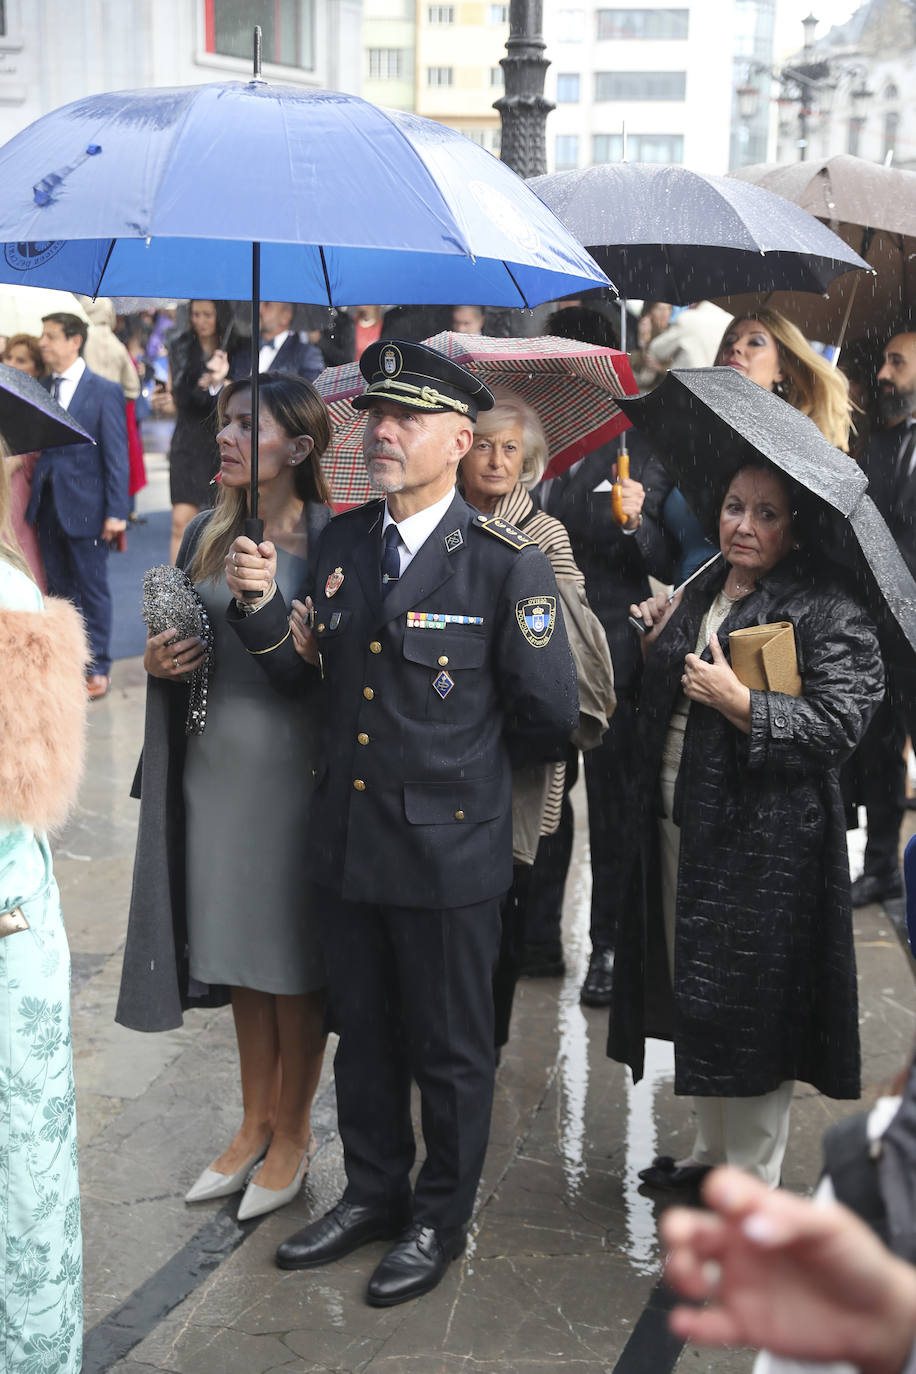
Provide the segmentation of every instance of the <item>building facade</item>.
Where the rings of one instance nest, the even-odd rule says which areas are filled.
[[[252,73],[252,27],[259,22],[263,30],[263,74],[269,81],[360,92],[362,0],[0,0],[0,144],[44,113],[90,93],[123,89],[193,85],[221,79],[243,79]]]

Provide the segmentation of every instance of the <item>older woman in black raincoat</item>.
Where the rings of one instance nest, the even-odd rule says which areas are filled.
[[[848,861],[837,770],[859,740],[883,692],[883,672],[875,634],[863,610],[834,579],[800,524],[795,494],[783,474],[769,466],[744,468],[733,476],[720,507],[719,540],[724,558],[671,603],[663,596],[633,607],[650,626],[639,709],[641,769],[635,811],[633,878],[618,938],[608,1052],[641,1076],[646,1036],[674,1040],[676,1094],[693,1094],[698,1126],[690,1156],[678,1161],[663,1155],[641,1173],[646,1184],[667,1188],[692,1187],[710,1164],[737,1163],[774,1187],[781,1173],[794,1080],[801,1079],[836,1099],[859,1096],[859,1036]],[[736,629],[780,621],[792,623],[802,695],[748,690],[730,667],[728,635]]]

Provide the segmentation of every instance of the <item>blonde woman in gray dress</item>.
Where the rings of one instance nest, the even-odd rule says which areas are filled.
[[[242,1191],[254,1165],[264,1158],[246,1190],[237,1215],[243,1220],[280,1207],[298,1195],[313,1149],[309,1113],[324,1059],[324,967],[307,896],[309,778],[317,744],[314,713],[307,698],[285,699],[276,693],[224,621],[228,602],[225,563],[247,513],[251,424],[249,383],[241,379],[223,388],[219,404],[220,495],[216,507],[189,522],[178,557],[208,609],[213,634],[205,731],[184,739],[187,676],[204,661],[200,639],[177,639],[174,629],[149,637],[144,661],[149,680],[138,848],[118,1020],[137,1029],[164,1029],[179,1023],[186,1006],[231,1000],[240,1057],[243,1120],[232,1141],[203,1171],[186,1196],[188,1202],[210,1201]],[[278,584],[288,601],[301,592],[309,544],[330,517],[329,489],[319,461],[330,440],[330,422],[323,402],[309,382],[295,376],[267,373],[261,377],[259,439],[259,504],[267,538],[279,549]],[[247,794],[253,776],[263,780],[265,805],[245,818],[246,841],[238,845],[238,797]]]

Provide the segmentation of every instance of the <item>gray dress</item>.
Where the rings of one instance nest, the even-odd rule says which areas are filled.
[[[211,667],[206,732],[188,739],[183,781],[187,842],[186,897],[191,978],[201,983],[246,987],[273,994],[301,994],[324,986],[325,978],[315,918],[306,908],[309,807],[312,768],[316,753],[316,711],[306,700],[284,698],[271,689],[263,672],[225,622],[225,609],[230,595],[223,580],[197,585],[209,613],[215,638]],[[306,563],[278,549],[277,584],[287,603],[300,592]]]

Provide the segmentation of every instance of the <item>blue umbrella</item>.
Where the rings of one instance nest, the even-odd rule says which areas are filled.
[[[260,30],[255,30],[254,78],[249,82],[224,82],[196,87],[96,94],[71,103],[29,125],[0,150],[0,281],[59,287],[88,294],[252,298],[252,521],[257,516],[257,318],[261,297],[323,304],[476,302],[501,306],[524,306],[609,282],[600,268],[513,172],[478,146],[443,125],[402,112],[384,111],[350,94],[269,85],[260,78]]]

